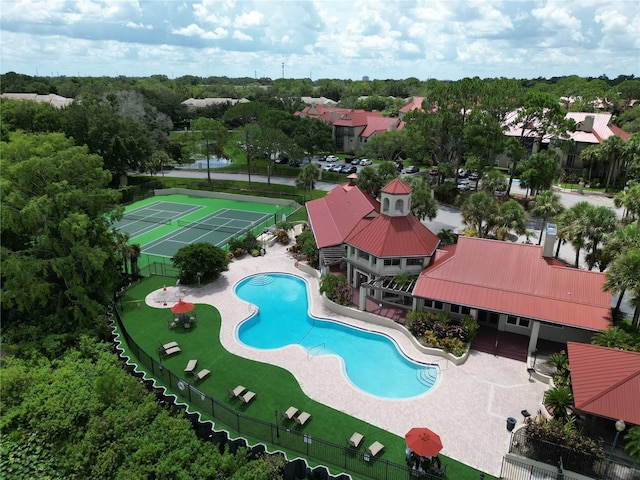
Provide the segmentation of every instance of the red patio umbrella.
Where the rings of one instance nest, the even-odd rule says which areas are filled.
[[[440,437],[428,428],[416,428],[418,427],[412,429],[405,434],[406,443],[408,448],[420,456],[429,456],[429,457],[437,455],[443,447]]]
[[[176,314],[182,314],[187,313],[191,311],[196,307],[193,303],[185,302],[181,299],[179,299],[177,303],[172,307],[171,306],[171,311]]]

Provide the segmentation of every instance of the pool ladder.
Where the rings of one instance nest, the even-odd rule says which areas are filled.
[[[319,349],[318,350],[326,348],[326,346],[324,342],[322,342],[310,348],[308,351],[307,359],[310,360],[316,355],[311,354],[315,349]]]

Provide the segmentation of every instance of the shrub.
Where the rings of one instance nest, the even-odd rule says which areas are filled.
[[[251,254],[253,257],[257,257],[260,256],[260,250],[256,249],[252,249],[254,250],[251,250]]]
[[[350,305],[352,300],[352,290],[347,281],[346,277],[342,275],[325,274],[321,279],[320,284],[320,294],[324,293],[330,300],[341,305]]]
[[[278,230],[275,235],[281,243],[286,245],[290,242],[290,238],[288,234],[285,230]]]

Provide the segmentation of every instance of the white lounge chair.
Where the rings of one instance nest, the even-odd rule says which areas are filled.
[[[365,452],[374,457],[379,453],[385,448],[384,445],[377,441],[376,441],[370,445],[366,450],[367,451]]]
[[[210,372],[208,369],[202,369],[204,370],[200,370],[197,374],[196,372],[195,377],[199,380],[201,380],[211,373]]]
[[[248,404],[256,395],[255,393],[251,391],[247,391],[247,392],[239,396],[243,403]]]
[[[291,406],[284,412],[282,414],[285,418],[289,420],[293,419],[298,411],[299,410],[295,407]]]
[[[190,374],[194,373],[197,364],[197,360],[189,360],[188,364],[187,365],[184,370],[185,374]]]
[[[352,447],[358,449],[364,437],[363,436],[363,435],[357,432],[354,432],[350,439],[348,440],[348,444]]]
[[[181,352],[181,350],[179,346],[173,346],[173,347],[166,349],[164,349],[164,355],[167,356],[177,353]]]
[[[295,422],[302,426],[309,420],[311,416],[310,414],[306,412],[302,412],[296,417],[295,418]]]
[[[234,398],[238,398],[246,389],[244,386],[240,385],[239,385],[232,390],[230,388],[229,393],[230,397]]]
[[[170,348],[178,347],[178,343],[174,341],[166,344],[163,344],[162,347],[165,350],[172,349]]]

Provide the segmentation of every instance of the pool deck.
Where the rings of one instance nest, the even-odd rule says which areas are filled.
[[[307,395],[315,400],[401,436],[414,426],[426,426],[440,435],[444,446],[442,454],[498,477],[503,456],[507,451],[510,435],[506,428],[506,417],[515,417],[520,425],[523,419],[520,411],[525,409],[534,414],[541,408],[541,402],[547,385],[529,378],[525,363],[484,353],[473,351],[464,365],[456,366],[442,357],[419,353],[406,336],[394,329],[372,325],[355,319],[336,314],[324,307],[319,292],[318,279],[299,270],[283,245],[276,244],[268,248],[265,257],[246,257],[231,262],[229,269],[221,278],[212,284],[197,288],[176,286],[167,288],[170,292],[153,292],[145,299],[150,306],[161,308],[158,300],[173,296],[190,302],[211,304],[218,308],[222,316],[221,342],[228,351],[247,358],[278,365],[292,372]],[[301,346],[290,346],[275,350],[263,351],[244,346],[236,340],[235,331],[237,325],[253,313],[254,307],[236,297],[232,290],[237,282],[251,274],[281,272],[295,274],[307,281],[312,315],[330,319],[384,333],[393,338],[406,355],[418,361],[439,363],[441,370],[441,378],[432,390],[421,396],[405,400],[378,398],[356,389],[345,379],[340,361],[334,356],[310,358]],[[405,458],[389,458],[388,460],[403,463]]]

